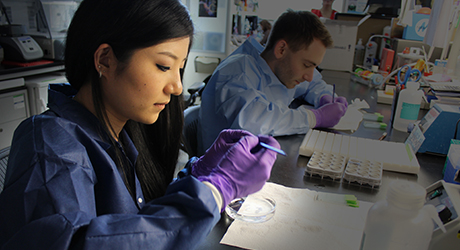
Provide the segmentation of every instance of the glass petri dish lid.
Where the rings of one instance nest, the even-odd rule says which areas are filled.
[[[273,199],[265,197],[252,197],[251,196],[244,198],[238,198],[231,201],[229,205],[225,209],[226,213],[233,219],[239,220],[252,223],[259,223],[267,221],[271,219],[274,215],[276,208],[276,203]]]

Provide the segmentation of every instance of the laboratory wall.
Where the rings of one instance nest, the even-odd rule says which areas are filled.
[[[227,38],[227,29],[228,1],[234,1],[232,0],[211,0],[207,1],[199,0],[181,0],[189,9],[195,28],[195,34],[192,48],[189,54],[184,73],[183,80],[184,95],[188,94],[186,89],[196,82],[202,81],[211,73],[199,71],[195,66],[195,59],[198,57],[202,57],[217,58],[221,60],[226,57],[225,46]],[[209,11],[208,13],[203,13],[203,7],[205,3]]]
[[[291,0],[275,1],[277,0],[259,0],[259,9],[258,14],[260,18],[265,19],[275,19],[282,13],[287,9],[290,8],[294,10],[304,10],[311,11],[311,9],[320,9],[322,6],[322,0],[307,1]],[[332,6],[334,10],[341,12],[344,0],[335,0]]]
[[[278,0],[255,0],[252,2],[257,2],[258,8],[255,10],[238,11],[235,3],[239,0],[181,0],[189,8],[190,14],[195,25],[196,33],[193,46],[190,52],[186,65],[183,79],[184,89],[184,94],[187,95],[187,89],[196,82],[202,81],[212,73],[206,72],[197,72],[195,59],[198,57],[215,58],[222,60],[236,48],[230,42],[232,31],[232,23],[233,15],[238,14],[243,16],[248,15],[254,15],[260,19],[266,19],[273,21],[282,13],[289,8],[295,10],[308,10],[321,8],[322,4],[322,0],[309,1],[287,0],[280,1]],[[333,4],[333,10],[341,11],[344,0],[335,0]],[[203,6],[207,6],[210,10],[210,15],[203,13]]]

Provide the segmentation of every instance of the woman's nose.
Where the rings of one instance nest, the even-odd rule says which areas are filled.
[[[177,96],[181,94],[183,88],[181,79],[180,74],[175,75],[167,85],[165,89],[165,92],[168,94],[176,95]]]

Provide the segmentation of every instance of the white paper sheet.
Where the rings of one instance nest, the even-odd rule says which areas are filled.
[[[276,201],[276,211],[274,217],[269,221],[255,224],[236,220],[230,226],[220,243],[248,249],[261,249],[272,250],[287,249],[291,250],[302,249],[328,250],[332,249],[355,250],[359,248],[367,212],[373,203],[360,201],[360,208],[354,208],[328,202],[316,201],[318,192],[305,189],[288,188],[274,183],[267,183],[262,190],[253,195],[269,197]]]
[[[357,97],[356,99],[351,101],[351,104],[349,104],[346,112],[344,116],[340,119],[339,123],[334,126],[333,129],[338,130],[349,130],[356,131],[358,128],[360,123],[363,119],[363,113],[359,110],[361,109],[365,109],[369,108],[369,104],[364,100],[359,100]]]

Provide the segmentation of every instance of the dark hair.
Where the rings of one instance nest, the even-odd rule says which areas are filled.
[[[269,21],[264,19],[264,20],[261,21],[260,24],[262,28],[262,29],[264,32],[268,30],[271,30],[272,26],[270,22]]]
[[[84,84],[91,83],[93,100],[97,116],[101,122],[105,133],[110,135],[111,128],[107,121],[107,116],[103,102],[101,86],[98,73],[94,66],[94,53],[101,44],[106,43],[110,45],[118,61],[122,64],[127,64],[135,50],[152,46],[175,38],[190,37],[191,42],[194,33],[193,24],[187,9],[179,0],[83,0],[73,18],[68,30],[65,55],[65,68],[68,81],[77,91]],[[183,123],[183,107],[182,96],[171,96],[170,102],[160,114],[158,119],[154,124],[146,125],[132,121],[128,121],[125,128],[139,152],[135,167],[146,201],[151,200],[164,194],[168,185],[172,180],[179,153]],[[112,144],[117,151],[117,156],[114,160],[125,173],[125,183],[134,199],[135,198],[126,176],[128,167],[123,163],[121,151],[116,146],[116,141],[109,135]]]
[[[323,43],[325,47],[331,47],[333,42],[330,34],[324,25],[316,15],[308,11],[294,11],[289,9],[278,18],[273,26],[268,42],[266,46],[266,50],[272,49],[279,40],[284,39],[288,44],[290,49],[294,51],[294,52],[308,47],[313,42],[314,38],[318,39]]]

